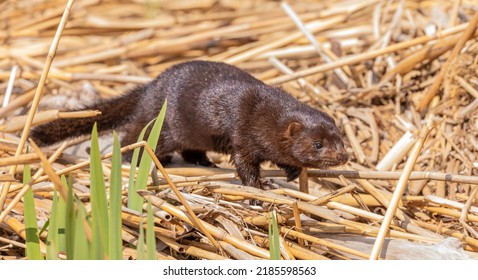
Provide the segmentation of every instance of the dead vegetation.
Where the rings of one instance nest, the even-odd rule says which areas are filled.
[[[173,167],[166,170],[207,230],[220,243],[221,251],[214,247],[200,230],[194,228],[178,198],[164,181],[141,194],[158,208],[155,229],[163,250],[157,255],[165,259],[239,259],[268,258],[267,210],[278,210],[283,258],[297,259],[360,258],[462,258],[464,253],[454,247],[462,245],[469,257],[475,258],[478,250],[477,167],[478,145],[478,44],[477,40],[478,2],[470,0],[452,1],[439,0],[417,1],[381,0],[345,1],[293,1],[290,6],[278,2],[245,0],[141,1],[85,0],[74,3],[53,59],[51,45],[65,8],[66,1],[6,1],[0,4],[0,89],[3,106],[0,110],[1,123],[0,158],[2,188],[0,206],[12,205],[11,211],[3,210],[0,225],[0,259],[23,258],[24,232],[22,201],[12,204],[22,187],[17,179],[25,163],[39,163],[39,155],[23,149],[30,126],[63,117],[88,117],[97,112],[70,115],[59,111],[120,94],[137,84],[146,83],[170,65],[192,59],[219,60],[238,66],[270,84],[280,85],[297,98],[334,116],[344,135],[351,158],[347,165],[331,171],[311,170],[301,178],[302,190],[307,183],[311,194],[299,192],[299,182],[285,182],[281,171],[275,171],[273,166],[265,166],[264,174],[283,188],[269,192],[241,186],[225,156],[212,155],[221,168]],[[46,152],[53,157],[62,159],[52,164],[58,174],[75,172],[75,193],[87,203],[89,198],[87,160],[72,155],[74,149],[61,155],[66,144]],[[38,175],[34,188],[40,226],[48,219],[53,188],[48,176]],[[124,243],[136,244],[139,215],[124,209]],[[422,245],[438,243],[448,248],[448,253],[437,254],[433,246]],[[123,256],[135,258],[136,251],[126,247]],[[32,119],[38,100],[42,91],[40,112]],[[248,204],[249,199],[265,202],[261,207]],[[387,253],[379,253],[386,236]],[[130,168],[124,166],[125,186]],[[451,236],[460,239],[458,243],[444,239]]]

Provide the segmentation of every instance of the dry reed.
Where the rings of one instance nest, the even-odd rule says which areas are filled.
[[[33,188],[41,222],[47,220],[53,188],[65,191],[57,176],[73,172],[76,179],[74,192],[89,205],[87,155],[72,146],[80,140],[73,140],[41,152],[33,145],[34,153],[25,148],[31,126],[61,118],[94,116],[97,112],[68,113],[63,111],[103,98],[113,97],[138,84],[147,83],[169,66],[192,59],[219,60],[236,65],[268,83],[282,86],[298,99],[332,115],[343,132],[350,159],[348,165],[328,170],[306,169],[298,181],[284,182],[284,172],[269,164],[263,164],[262,176],[283,188],[275,190],[259,190],[241,185],[226,156],[211,154],[211,158],[220,168],[191,167],[177,161],[175,167],[165,168],[155,159],[159,171],[159,186],[151,185],[141,194],[155,205],[155,233],[163,248],[157,255],[159,259],[268,259],[267,210],[276,209],[281,234],[281,250],[283,259],[378,258],[380,245],[371,254],[321,239],[313,234],[326,232],[377,237],[380,244],[388,231],[390,237],[417,243],[437,243],[449,235],[463,240],[465,250],[477,252],[478,118],[478,45],[476,28],[478,4],[468,1],[416,1],[368,0],[351,2],[302,0],[284,4],[266,0],[222,1],[181,1],[148,6],[140,1],[125,3],[113,0],[80,2],[70,11],[72,2],[42,0],[31,2],[20,0],[16,6],[7,2],[1,10],[0,83],[0,133],[0,243],[10,246],[8,256],[0,250],[0,258],[22,258],[23,243],[11,239],[24,239],[22,196],[29,187]],[[123,239],[125,244],[136,245],[140,215],[124,208]],[[37,171],[31,183],[24,186],[18,180],[23,165],[28,163]],[[424,143],[418,136],[418,127],[440,121]],[[152,154],[144,141],[121,148],[123,153],[142,146]],[[136,251],[125,246],[124,256],[136,258]],[[108,173],[110,153],[103,153],[104,167]],[[124,164],[123,172],[127,177],[130,167]],[[32,4],[28,14],[21,7]],[[261,205],[250,205],[251,199]],[[417,143],[424,146],[413,150]]]

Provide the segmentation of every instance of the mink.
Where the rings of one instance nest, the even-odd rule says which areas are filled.
[[[95,121],[100,132],[117,128],[126,132],[121,141],[122,147],[136,142],[141,131],[151,120],[157,116],[163,104],[167,99],[167,110],[161,133],[155,153],[162,162],[168,162],[173,152],[179,152],[186,162],[208,166],[214,166],[207,158],[206,151],[213,151],[232,155],[231,159],[243,184],[260,188],[268,187],[269,183],[260,179],[260,164],[265,161],[270,161],[285,170],[288,180],[297,179],[303,167],[317,168],[321,169],[346,163],[348,159],[340,133],[332,117],[299,101],[281,89],[267,85],[246,72],[234,66],[219,62],[191,61],[172,66],[148,84],[138,87],[119,97],[101,101],[83,109],[99,110],[103,113],[93,118],[75,119],[62,119],[38,126],[31,131],[31,137],[39,146],[47,146],[68,138],[89,134]]]

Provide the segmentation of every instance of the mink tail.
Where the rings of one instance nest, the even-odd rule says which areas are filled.
[[[137,87],[126,94],[118,97],[103,101],[97,103],[74,111],[87,110],[98,110],[102,113],[94,117],[84,118],[60,119],[35,127],[30,131],[30,136],[35,143],[41,147],[48,146],[66,139],[86,135],[91,133],[94,123],[97,123],[98,132],[116,128],[122,126],[132,118],[137,102],[144,91],[144,87]]]

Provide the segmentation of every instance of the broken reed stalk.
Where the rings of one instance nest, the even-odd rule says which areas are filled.
[[[454,60],[467,41],[474,35],[476,27],[478,23],[478,13],[477,11],[468,24],[466,29],[454,47],[452,51],[448,57],[444,65],[442,65],[439,73],[434,80],[432,85],[425,94],[419,105],[417,109],[420,112],[424,112],[430,102],[436,94],[445,76],[448,71],[452,61]]]
[[[83,118],[94,117],[102,113],[95,110],[90,110],[70,112],[61,112],[58,110],[49,110],[47,111],[43,111],[36,114],[31,125],[31,126],[35,126],[50,122],[58,119],[75,118]],[[0,132],[15,132],[21,130],[26,126],[26,120],[27,116],[18,116],[13,118],[5,125],[0,126]]]
[[[430,131],[428,127],[424,126],[420,134],[419,140],[412,151],[410,156],[407,161],[404,168],[403,173],[398,182],[389,205],[388,205],[386,213],[383,220],[378,234],[375,242],[370,256],[370,260],[376,260],[378,259],[386,236],[389,230],[390,223],[395,215],[400,199],[404,192],[407,184],[408,179],[411,173],[422,148]]]
[[[28,137],[29,133],[35,114],[36,113],[43,90],[49,71],[57,50],[62,33],[66,25],[74,0],[68,0],[63,15],[59,24],[55,35],[47,56],[43,69],[32,103],[25,126],[22,133],[21,137],[15,156],[19,156],[22,152]],[[0,211],[3,211],[5,201],[11,184],[7,182],[3,185],[2,191],[0,195]],[[11,168],[9,173],[13,175],[15,174],[17,169],[17,165],[13,165]]]

